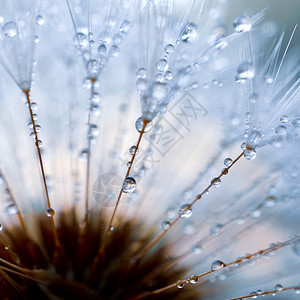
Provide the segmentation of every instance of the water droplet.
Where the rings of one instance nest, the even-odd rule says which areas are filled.
[[[178,280],[176,284],[177,288],[182,289],[184,287],[185,283],[185,281],[179,280],[179,282]]]
[[[211,265],[211,270],[215,271],[216,270],[223,268],[225,265],[222,261],[218,260],[214,261]]]
[[[244,152],[244,157],[248,160],[252,160],[256,158],[256,151],[253,149],[246,149]]]
[[[114,231],[114,227],[112,226],[110,226],[109,230],[112,231]]]
[[[92,76],[97,75],[100,69],[100,67],[98,61],[94,59],[91,59],[87,61],[86,65],[88,73]]]
[[[244,62],[239,65],[237,70],[236,81],[237,83],[241,83],[245,82],[245,80],[254,78],[255,74],[255,70],[252,64],[251,64],[247,62]]]
[[[164,49],[167,54],[169,54],[173,53],[174,49],[174,46],[171,44],[167,44],[169,45],[166,45]]]
[[[210,230],[210,234],[213,236],[217,236],[220,235],[221,231],[222,233],[223,225],[221,224],[216,224],[212,226]]]
[[[114,35],[113,40],[114,44],[118,45],[121,44],[122,40],[122,35],[118,33]]]
[[[192,275],[189,279],[189,282],[192,284],[196,284],[199,280],[199,279],[196,275]]]
[[[140,132],[141,132],[143,128],[144,122],[142,117],[139,117],[136,121],[135,126],[137,131]],[[152,127],[153,124],[151,120],[150,122],[148,122],[144,130],[145,133],[149,131]]]
[[[18,28],[15,22],[11,21],[8,22],[3,25],[3,32],[5,36],[11,38],[15,37],[18,33]]]
[[[229,171],[228,168],[223,168],[221,171],[222,175],[227,175]]]
[[[34,43],[37,44],[38,44],[40,39],[39,40],[39,36],[35,35],[34,38]]]
[[[179,210],[179,214],[181,218],[190,218],[192,215],[192,210],[190,206],[191,205],[185,204],[181,206]]]
[[[285,135],[287,130],[285,126],[281,125],[279,126],[275,129],[275,133],[279,135]]]
[[[40,140],[39,140],[35,143],[36,147],[41,148],[43,144],[44,143]]]
[[[109,53],[111,57],[116,57],[118,56],[120,52],[120,48],[116,45],[113,45],[110,49]]]
[[[36,137],[34,132],[31,132],[30,135],[30,137],[34,139]]]
[[[3,229],[4,228],[2,224],[0,224],[0,233]]]
[[[122,32],[124,34],[128,33],[131,28],[131,24],[130,21],[129,21],[125,19],[122,23],[120,27],[120,32]]]
[[[254,292],[256,291],[252,292],[248,295],[253,296],[250,298],[255,299],[258,297],[256,292]]]
[[[298,287],[294,289],[295,294],[300,294],[300,288]]]
[[[140,68],[136,71],[136,75],[138,79],[145,79],[147,75],[147,72],[145,68]]]
[[[170,226],[170,222],[168,221],[163,221],[161,225],[163,230],[165,230],[169,228]]]
[[[263,206],[267,208],[273,207],[275,205],[275,201],[274,197],[267,197],[263,202]]]
[[[262,211],[258,209],[255,210],[251,212],[251,217],[253,218],[257,218],[261,217],[262,213]]]
[[[181,35],[181,40],[184,42],[192,42],[196,39],[197,35],[197,28],[195,24],[193,23],[188,23],[185,27]]]
[[[230,158],[226,158],[224,161],[225,168],[226,167],[228,167],[232,165],[233,160]]]
[[[36,131],[39,132],[41,131],[41,126],[37,124],[35,127],[36,127]]]
[[[87,160],[88,158],[88,149],[84,148],[86,149],[82,149],[80,153],[80,158],[83,160]]]
[[[56,214],[55,213],[54,209],[50,208],[48,209],[47,209],[46,213],[47,217],[52,217]]]
[[[35,20],[36,24],[41,26],[42,25],[43,25],[45,21],[43,17],[44,16],[38,15],[37,15]]]
[[[165,79],[168,80],[172,80],[173,78],[173,73],[171,71],[167,71],[164,76]]]
[[[139,151],[139,149],[137,149],[136,151],[136,146],[131,146],[129,150],[130,154],[133,155],[135,151],[135,149],[137,154]]]
[[[283,286],[281,284],[277,284],[275,287],[275,290],[278,291],[282,291],[283,290]]]
[[[201,254],[203,251],[203,249],[200,244],[195,245],[192,249],[192,252],[195,254]]]
[[[220,178],[215,178],[211,180],[211,185],[216,188],[220,186],[221,182]]]
[[[156,66],[158,71],[163,72],[167,71],[167,70],[169,66],[169,65],[166,59],[161,59],[157,62]]]
[[[250,31],[252,26],[251,21],[249,17],[244,15],[241,15],[236,18],[233,23],[233,27],[235,31],[240,33],[241,32],[245,32]]]
[[[18,213],[18,210],[14,203],[11,203],[7,205],[5,209],[5,213],[7,213],[9,215],[14,215]]]
[[[122,190],[124,193],[131,193],[135,191],[136,187],[136,182],[134,178],[132,177],[127,177],[124,181],[123,183]]]
[[[83,49],[85,49],[88,45],[88,39],[86,35],[84,33],[80,32],[76,34],[75,34],[74,38],[74,42],[77,47]]]
[[[286,115],[282,115],[280,118],[280,122],[283,123],[287,123],[288,121],[288,116]]]
[[[38,106],[36,102],[32,102],[31,105],[31,109],[34,111],[36,111],[38,107]]]
[[[106,46],[103,44],[101,44],[98,48],[98,54],[101,55],[105,54],[107,50]]]

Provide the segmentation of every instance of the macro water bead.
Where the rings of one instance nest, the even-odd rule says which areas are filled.
[[[136,182],[134,178],[132,177],[126,177],[126,178],[123,183],[122,189],[124,193],[131,193],[135,191],[136,187]]]
[[[16,23],[12,21],[8,21],[10,22],[5,23],[2,28],[3,30],[4,35],[9,38],[14,38],[18,33],[18,28]]]

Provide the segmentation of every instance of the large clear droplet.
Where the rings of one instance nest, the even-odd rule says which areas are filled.
[[[83,160],[87,160],[88,158],[88,149],[82,149],[80,152],[80,158]]]
[[[280,122],[283,123],[287,123],[288,121],[289,120],[287,115],[282,115],[280,118]]]
[[[132,177],[126,177],[126,178],[123,183],[122,190],[125,193],[131,193],[135,191],[136,187],[136,182],[134,178]]]
[[[192,209],[189,204],[185,204],[181,206],[179,210],[179,214],[181,218],[190,218],[192,215]]]
[[[227,167],[231,166],[233,161],[232,160],[231,158],[227,158],[224,160],[224,164],[226,168]]]
[[[178,280],[176,284],[177,288],[182,289],[184,287],[185,283],[184,281],[180,280],[179,281]]]
[[[223,268],[225,265],[222,261],[218,260],[217,260],[213,262],[211,266],[211,270],[215,271],[216,270]]]
[[[90,75],[97,75],[98,71],[99,73],[100,68],[99,63],[98,61],[94,59],[89,59],[91,60],[88,60],[86,64],[87,70],[88,71]]]
[[[18,28],[15,22],[11,21],[8,22],[3,25],[3,30],[4,36],[11,38],[15,37],[18,33]]]
[[[256,158],[256,151],[253,149],[246,149],[244,152],[244,157],[248,160],[252,160]]]
[[[140,132],[142,131],[144,124],[143,118],[141,117],[139,117],[136,121],[135,126],[137,131]],[[144,130],[145,133],[149,131],[152,127],[153,124],[151,120],[150,122],[148,122]]]
[[[181,40],[184,42],[192,42],[196,39],[197,35],[197,28],[195,24],[193,23],[188,23],[184,29],[181,35]]]
[[[252,26],[251,21],[249,17],[244,15],[241,15],[236,18],[233,23],[233,27],[236,32],[243,32],[250,31]]]
[[[282,291],[283,290],[283,286],[281,284],[277,284],[275,287],[275,290],[278,291]]]
[[[285,126],[281,125],[279,126],[275,129],[275,133],[279,135],[285,135],[287,130]]]
[[[136,75],[138,79],[145,79],[147,74],[147,72],[145,68],[140,68],[136,71]]]
[[[167,54],[169,54],[173,53],[174,49],[174,46],[171,44],[169,44],[165,46],[165,49],[164,49]]]
[[[7,205],[5,209],[5,212],[9,215],[14,215],[18,213],[18,210],[14,203],[11,203]]]
[[[137,154],[139,151],[139,149],[136,149],[136,146],[131,146],[129,150],[129,151],[132,156],[135,152],[135,150]]]
[[[98,47],[98,51],[99,55],[102,55],[106,53],[107,49],[105,45],[103,44],[102,44]]]
[[[170,222],[168,221],[163,221],[162,224],[162,229],[165,230],[169,228],[170,226]]]

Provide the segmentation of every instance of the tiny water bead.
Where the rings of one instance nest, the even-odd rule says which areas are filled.
[[[0,233],[3,229],[4,228],[2,224],[0,224]]]
[[[298,240],[294,242],[292,246],[292,249],[295,254],[300,257],[300,240]]]
[[[45,22],[44,18],[42,17],[44,16],[38,15],[37,15],[35,20],[37,25],[41,25],[40,26],[44,24]]]
[[[281,284],[277,284],[275,287],[275,290],[278,291],[282,291],[283,290],[283,286]]]
[[[139,117],[136,121],[135,125],[136,129],[138,132],[142,132],[143,127],[144,125],[144,121],[142,117]],[[149,131],[150,131],[150,128],[151,130],[153,124],[151,120],[150,122],[147,123],[145,128],[144,131],[145,133]]]
[[[41,148],[43,144],[44,143],[40,140],[39,140],[35,143],[36,147]]]
[[[74,40],[75,46],[76,44],[78,48],[85,49],[88,45],[88,39],[87,37],[84,33],[80,32],[78,33],[74,36]]]
[[[181,218],[190,218],[192,215],[192,209],[189,204],[183,204],[180,208],[179,210],[179,214]]]
[[[220,235],[223,229],[223,225],[221,224],[215,224],[211,227],[210,232],[210,233],[212,236],[216,236]]]
[[[170,222],[168,221],[163,221],[161,224],[163,230],[165,230],[169,228],[170,226]]]
[[[139,68],[136,72],[136,77],[139,79],[145,79],[147,75],[147,72],[145,68]]]
[[[248,160],[252,160],[256,158],[256,151],[253,149],[246,149],[244,152],[244,157]]]
[[[189,278],[189,282],[192,284],[196,284],[199,280],[198,276],[194,275],[193,275]]]
[[[165,79],[168,80],[172,80],[173,78],[173,73],[171,71],[167,71],[164,76]]]
[[[215,260],[211,265],[211,270],[213,271],[218,270],[224,267],[225,266],[225,262],[224,264],[223,262],[219,260]]]
[[[160,101],[164,99],[167,95],[168,94],[169,86],[166,84],[159,82],[157,82],[152,85],[152,95],[154,99]]]
[[[174,49],[174,46],[171,44],[167,44],[169,45],[166,45],[164,49],[167,54],[169,54],[173,53]]]
[[[230,158],[226,158],[224,161],[225,168],[226,167],[228,167],[232,165],[233,160]]]
[[[88,73],[92,76],[95,75],[97,75],[100,69],[100,66],[98,61],[94,59],[91,59],[87,61],[86,65]]]
[[[283,123],[287,123],[289,119],[287,115],[282,115],[280,118],[280,122]]]
[[[12,38],[16,36],[18,33],[18,28],[15,22],[11,21],[8,22],[3,25],[3,30],[4,36],[9,37],[7,38]]]
[[[278,135],[285,135],[287,130],[285,126],[281,125],[277,127],[276,126],[275,133]]]
[[[136,155],[139,151],[139,149],[135,146],[131,146],[129,150],[129,152],[132,156],[136,151]]]
[[[221,179],[219,178],[215,178],[211,180],[211,185],[216,188],[220,186],[221,182]]]
[[[5,213],[7,213],[9,215],[14,215],[18,213],[18,210],[15,204],[13,203],[8,204],[5,208]]]
[[[181,41],[188,43],[190,43],[194,41],[196,39],[197,35],[197,26],[193,23],[191,22],[187,24],[182,32],[181,37]]]
[[[103,44],[101,44],[98,48],[98,54],[101,55],[105,54],[107,51],[107,49],[105,45]]]
[[[169,65],[166,59],[161,59],[157,62],[156,66],[158,71],[163,72],[167,71],[167,70],[169,67]]]
[[[242,16],[239,16],[234,20],[233,25],[234,30],[239,33],[244,32],[250,31],[252,27],[251,21],[249,17],[245,15],[240,15]]]
[[[125,193],[131,193],[135,191],[136,187],[136,182],[134,178],[132,177],[126,177],[126,178],[123,183],[122,190]]]
[[[198,244],[193,247],[192,248],[192,252],[195,254],[201,254],[203,251],[203,249],[201,245],[199,244]]]
[[[253,296],[250,298],[255,299],[258,297],[256,292],[254,291],[252,292],[248,295]]]
[[[253,66],[253,65],[248,62],[243,62],[238,66],[237,71],[236,82],[241,83],[248,79],[250,79],[254,78],[255,74],[255,70]]]
[[[185,281],[181,280],[179,280],[179,282],[178,280],[176,284],[177,288],[182,289],[185,285]]]
[[[80,155],[79,155],[82,160],[87,160],[88,156],[88,149],[84,148],[86,149],[82,149],[80,152]]]
[[[52,217],[56,214],[55,213],[54,209],[50,208],[48,209],[47,209],[46,213],[47,217]]]

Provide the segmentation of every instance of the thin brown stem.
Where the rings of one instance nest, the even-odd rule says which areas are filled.
[[[86,228],[88,226],[89,214],[90,190],[90,176],[91,170],[90,172],[91,166],[91,117],[91,107],[89,107],[88,114],[88,120],[87,124],[88,128],[87,133],[88,144],[87,151],[87,160],[86,179],[86,183],[85,202],[85,215],[84,222]],[[94,78],[90,78],[91,82],[91,101],[94,94],[94,86],[96,79]],[[92,104],[90,101],[90,105]]]
[[[209,191],[212,187],[214,183],[210,183],[201,193],[197,195],[193,201],[188,205],[184,209],[179,216],[178,216],[170,222],[169,226],[161,232],[147,245],[143,248],[141,252],[140,252],[135,256],[135,260],[139,260],[145,255],[162,239],[177,222],[181,219],[181,215],[182,214],[186,211],[192,208],[192,207],[197,201],[201,199],[203,195]],[[229,167],[225,168],[216,179],[219,179],[228,173],[229,169],[243,156],[244,152],[242,152],[232,163]]]
[[[145,119],[143,119],[143,126],[139,136],[138,141],[136,145],[135,149],[130,162],[124,179],[126,179],[129,175],[135,159],[140,144],[144,133],[145,133],[145,129],[147,125],[150,121]],[[116,204],[111,218],[109,224],[106,234],[107,235],[109,233],[115,217],[123,192],[122,187],[121,187]]]
[[[229,298],[226,300],[238,300],[243,299],[252,298],[260,296],[262,296],[270,294],[275,294],[281,292],[293,290],[299,290],[300,292],[300,286],[298,285],[296,286],[285,288],[283,288],[279,290],[271,290],[263,292],[257,293],[251,293],[251,295],[242,296],[242,297]]]
[[[219,268],[210,270],[199,275],[194,275],[190,278],[184,279],[185,280],[180,280],[175,283],[173,283],[162,288],[149,292],[141,294],[136,297],[136,299],[140,299],[145,297],[151,295],[159,294],[163,292],[176,287],[179,285],[185,286],[184,285],[190,282],[191,278],[196,281],[212,273],[216,272],[233,265],[238,265],[255,257],[264,255],[273,251],[275,251],[291,244],[300,239],[299,235],[295,237],[282,243],[275,244],[274,246],[266,248],[267,249],[257,251],[257,252],[250,254],[245,255],[247,256],[237,258],[237,259],[227,264],[223,264],[223,266]]]
[[[123,187],[121,187],[116,204],[107,229],[105,234],[105,238],[93,262],[92,270],[91,273],[91,277],[93,277],[95,269],[100,258],[102,256],[104,247],[105,247],[108,236],[111,231],[112,225],[113,224],[116,213],[119,206],[123,191]],[[129,175],[134,162],[136,156],[143,136],[147,125],[150,121],[145,119],[143,119],[143,126],[141,131],[140,132],[138,140],[133,154],[130,162],[124,179],[126,179]]]
[[[14,194],[13,196],[12,190],[9,185],[6,177],[3,172],[1,168],[0,169],[0,173],[5,185],[9,192],[10,199],[12,202],[17,211],[17,216],[20,224],[26,236],[29,237],[29,232],[23,215],[22,212],[21,212],[17,202],[15,199]]]
[[[46,205],[48,210],[51,209],[51,204],[47,186],[46,179],[43,162],[41,152],[39,146],[39,142],[38,135],[34,118],[31,106],[30,95],[30,89],[26,90],[23,90],[24,94],[25,94],[29,111],[32,124],[35,136],[35,143],[37,151],[40,166],[43,182],[45,192],[46,200]],[[54,215],[52,215],[48,218],[50,218],[51,226],[53,234],[56,247],[59,248],[60,246],[60,242],[59,240],[57,231],[55,226]]]

